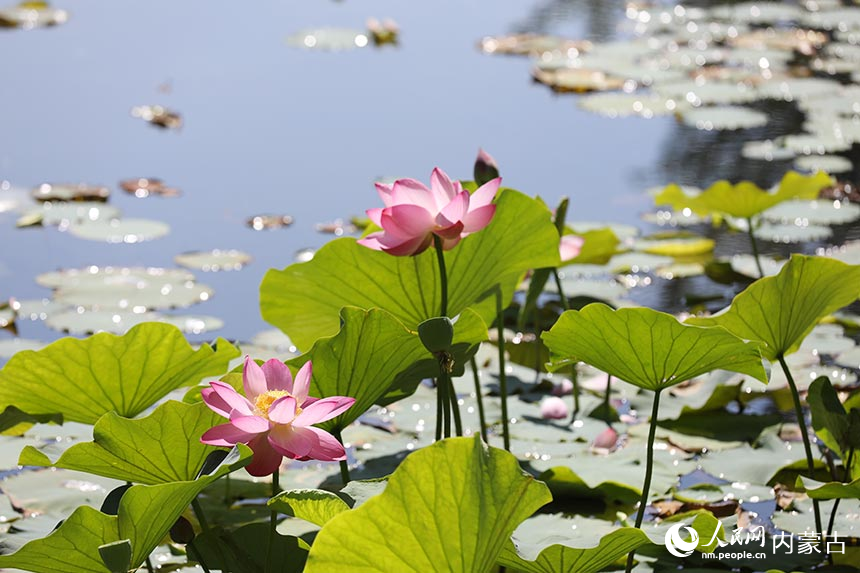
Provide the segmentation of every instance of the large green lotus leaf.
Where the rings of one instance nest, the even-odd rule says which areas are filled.
[[[847,413],[828,377],[822,376],[812,382],[808,389],[807,402],[810,408],[813,428],[818,436],[826,446],[841,456],[848,438],[849,420]]]
[[[591,304],[578,311],[573,310],[564,312],[550,331],[542,333],[542,337],[554,356],[553,367],[556,368],[581,361],[641,388],[656,391],[681,383],[701,374],[720,369],[748,374],[766,383],[766,376],[756,344],[744,342],[722,328],[701,328],[682,324],[673,316],[646,308],[625,308],[614,310],[604,304]]]
[[[773,362],[778,356],[790,354],[798,349],[802,341],[822,318],[856,300],[860,294],[860,265],[850,265],[829,258],[799,255],[793,255],[776,276],[759,279],[735,297],[730,307],[711,317],[687,319],[687,323],[704,326],[720,326],[743,339],[763,342],[762,355]]]
[[[835,482],[821,482],[808,478],[802,476],[798,476],[797,483],[797,488],[805,490],[808,496],[813,499],[831,500],[832,499],[860,499],[860,477],[849,483]]]
[[[375,403],[387,403],[411,395],[422,379],[437,376],[439,372],[438,362],[424,347],[417,334],[408,330],[392,314],[380,309],[364,310],[347,306],[340,312],[342,328],[337,335],[318,340],[309,352],[290,361],[288,365],[298,368],[309,360],[314,364],[310,395],[319,397],[338,396],[349,396],[356,399],[356,404],[339,416],[318,425],[327,430],[341,430],[353,422]],[[475,353],[480,342],[487,339],[487,328],[483,321],[475,312],[467,308],[456,322],[452,353],[454,357],[455,375],[461,375],[469,357]]]
[[[776,191],[768,192],[748,181],[743,181],[734,185],[724,180],[718,181],[698,195],[688,195],[677,185],[671,184],[655,197],[655,204],[660,205],[669,205],[676,210],[689,209],[700,215],[726,214],[734,217],[751,218],[781,202],[790,199],[813,199],[817,197],[820,190],[831,185],[831,178],[822,171],[810,176],[806,176],[790,171],[783,178]]]
[[[382,308],[390,312],[410,329],[415,329],[421,321],[440,315],[440,288],[436,256],[432,249],[413,257],[397,257],[361,246],[350,238],[341,238],[328,243],[317,252],[311,261],[292,265],[283,270],[269,270],[263,280],[260,290],[262,318],[286,332],[299,348],[309,348],[316,339],[335,334],[338,328],[338,313],[342,307],[350,305],[366,308]],[[553,267],[559,264],[558,235],[549,211],[542,203],[513,190],[505,189],[498,195],[496,215],[486,228],[465,238],[458,246],[445,254],[449,284],[449,316],[455,316],[493,291],[500,284],[505,300],[509,299],[523,273],[532,268]],[[478,309],[488,324],[495,315],[494,302],[489,299]]]
[[[229,531],[216,527],[194,538],[194,549],[198,551],[206,565],[212,570],[229,571],[233,573],[260,573],[264,571],[271,573],[301,573],[304,567],[309,547],[303,539],[290,535],[278,535],[274,538],[275,543],[271,550],[268,546],[269,536],[269,522],[258,522],[248,524],[234,530]],[[199,571],[199,569],[184,568],[180,571]],[[271,566],[267,568],[267,558],[271,558]]]
[[[175,326],[159,323],[144,323],[136,326],[123,336],[101,333],[85,339],[64,338],[38,351],[23,351],[16,354],[0,372],[0,407],[12,404],[31,415],[55,413],[63,415],[64,420],[93,424],[106,413],[113,412],[128,418],[137,416],[172,390],[198,383],[203,377],[224,374],[230,360],[240,354],[229,342],[219,338],[215,349],[205,344],[195,351]]]
[[[47,537],[31,541],[14,553],[0,556],[0,568],[24,569],[38,573],[105,573],[109,571],[103,564],[98,551],[99,546],[126,539],[130,540],[133,549],[132,564],[136,569],[158,544],[195,497],[216,479],[248,464],[251,459],[251,450],[240,444],[212,473],[194,480],[147,486],[143,485],[134,486],[127,490],[120,501],[117,516],[107,515],[87,506],[80,507]]]
[[[204,432],[225,420],[202,403],[186,404],[175,401],[169,401],[157,408],[147,417],[140,419],[128,419],[111,412],[104,415],[93,427],[93,441],[75,444],[67,450],[53,463],[44,453],[31,446],[25,447],[19,459],[19,465],[48,466],[76,470],[136,483],[154,484],[194,480],[207,456],[218,448],[202,444],[199,439]]]
[[[347,573],[400,573],[407,571],[465,573],[490,573],[505,543],[518,524],[552,499],[545,485],[522,472],[515,457],[507,452],[485,445],[477,435],[473,438],[452,438],[435,443],[408,456],[391,476],[384,492],[356,509],[339,514],[326,524],[316,538],[309,554],[306,573],[332,572]]]
[[[346,501],[334,493],[325,490],[313,489],[297,489],[283,492],[269,500],[268,505],[272,510],[299,518],[322,527],[335,516],[351,508]]]

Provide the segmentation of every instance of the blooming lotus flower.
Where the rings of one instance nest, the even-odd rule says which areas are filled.
[[[397,256],[409,256],[421,253],[432,244],[434,235],[440,236],[444,250],[450,250],[464,237],[487,226],[496,211],[492,201],[500,185],[501,179],[497,178],[487,182],[471,194],[463,188],[459,181],[452,181],[441,169],[437,168],[432,172],[430,189],[415,179],[400,179],[389,185],[377,183],[376,187],[385,207],[366,210],[367,215],[382,231],[372,233],[358,241],[361,245]]]
[[[216,446],[233,446],[239,443],[247,444],[253,451],[253,461],[246,469],[251,475],[260,476],[271,474],[279,468],[283,457],[301,460],[337,461],[346,459],[344,447],[335,437],[313,425],[336,417],[354,404],[355,398],[337,396],[319,399],[308,396],[312,370],[311,362],[307,362],[298,372],[294,381],[288,367],[278,359],[271,359],[260,367],[246,355],[243,373],[244,397],[228,384],[220,381],[210,383],[210,387],[202,390],[203,400],[210,409],[229,419],[229,423],[218,425],[205,432],[201,439],[203,443]]]
[[[563,235],[560,241],[559,248],[561,261],[564,262],[570,261],[578,256],[584,243],[584,239],[577,235]]]

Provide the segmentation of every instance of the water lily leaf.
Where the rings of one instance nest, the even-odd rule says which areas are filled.
[[[16,338],[0,340],[0,360],[9,359],[17,353],[24,350],[39,350],[48,344],[39,340]]]
[[[565,543],[543,544],[542,550],[533,557],[524,555],[524,548],[522,544],[512,540],[505,545],[498,563],[516,570],[531,573],[592,573],[602,570],[635,549],[651,543],[647,535],[639,529],[624,527],[611,532],[601,537],[596,545],[589,543],[590,547],[572,547]],[[534,553],[534,549],[527,547],[528,553]]]
[[[238,270],[250,263],[252,259],[251,255],[238,250],[233,249],[225,250],[215,249],[210,251],[200,251],[183,253],[174,257],[174,261],[179,265],[188,268],[214,272],[219,271],[225,271]]]
[[[687,319],[687,323],[705,326],[722,326],[739,337],[764,343],[761,355],[772,361],[797,350],[803,340],[821,319],[857,299],[860,294],[860,265],[849,265],[829,258],[798,255],[794,255],[776,276],[763,278],[754,283],[736,297],[729,308],[712,317]]]
[[[153,220],[128,218],[130,219],[121,219],[105,220],[101,219],[70,225],[68,233],[82,239],[112,243],[123,243],[132,244],[161,238],[169,233],[170,227],[164,222]]]
[[[835,482],[819,482],[815,480],[801,476],[798,476],[797,486],[805,490],[808,496],[813,499],[827,500],[838,499],[860,499],[860,478],[849,483]]]
[[[673,237],[662,239],[650,239],[648,238],[636,240],[633,245],[635,249],[651,254],[675,257],[694,256],[709,253],[713,251],[715,244],[715,240],[709,238],[692,236],[693,237]]]
[[[134,483],[155,484],[194,480],[207,456],[217,448],[203,444],[198,440],[203,433],[224,420],[202,403],[188,404],[170,400],[157,408],[147,417],[139,419],[127,419],[108,411],[93,427],[93,441],[75,444],[53,462],[43,453],[31,446],[24,448],[19,459],[19,465],[48,466],[81,471]]]
[[[720,369],[748,374],[763,382],[767,380],[756,344],[744,342],[723,329],[691,329],[670,315],[645,308],[626,308],[614,310],[603,304],[591,304],[579,311],[572,310],[564,313],[550,331],[543,333],[542,337],[554,356],[553,368],[581,361],[641,388],[656,391],[675,385],[710,371]]]
[[[135,417],[174,389],[195,384],[205,377],[224,374],[230,360],[240,354],[228,341],[219,338],[216,350],[205,344],[195,352],[175,326],[158,323],[145,323],[132,328],[124,337],[103,333],[84,340],[64,338],[38,351],[23,351],[16,354],[0,372],[0,406],[14,405],[33,415],[53,413],[62,414],[65,420],[92,424],[109,411],[125,417]]]
[[[570,260],[562,262],[562,266],[577,264],[606,264],[618,250],[619,239],[610,227],[602,229],[595,229],[584,231],[578,235],[584,240],[578,256]]]
[[[821,170],[830,173],[844,173],[853,170],[853,163],[844,157],[836,155],[810,155],[795,159],[794,166],[797,170],[812,172]]]
[[[268,505],[272,511],[276,511],[299,518],[322,527],[337,515],[351,508],[340,496],[328,491],[313,489],[297,489],[283,492],[268,501]]]
[[[0,555],[0,567],[23,569],[40,573],[104,573],[108,572],[101,559],[98,550],[100,546],[125,539],[130,540],[133,550],[132,567],[137,568],[160,542],[191,502],[200,492],[217,479],[248,464],[252,455],[250,449],[240,444],[219,467],[210,474],[195,480],[155,485],[140,485],[129,488],[120,500],[118,516],[107,515],[87,506],[80,507],[54,531],[46,537],[29,542],[13,554]]]
[[[860,206],[853,203],[821,199],[809,201],[800,200],[786,201],[766,211],[761,215],[766,219],[785,224],[792,223],[796,225],[821,224],[829,225],[849,223],[860,218]]]
[[[329,431],[344,429],[377,402],[388,403],[412,394],[420,380],[438,375],[438,362],[424,347],[416,333],[408,330],[389,313],[380,309],[365,310],[347,307],[341,311],[342,327],[339,334],[318,340],[309,352],[290,361],[290,365],[297,368],[311,360],[313,364],[313,375],[311,385],[311,396],[349,396],[356,399],[356,403],[342,414],[318,425]],[[462,375],[466,363],[482,341],[487,339],[487,327],[472,310],[465,310],[455,325],[455,335],[451,353],[454,357],[455,376]]]
[[[746,181],[733,185],[727,181],[718,181],[699,195],[689,196],[677,185],[668,185],[655,199],[655,204],[669,204],[674,209],[679,210],[687,208],[700,215],[724,214],[741,218],[750,218],[783,201],[794,198],[813,199],[817,197],[820,190],[831,184],[830,177],[822,172],[807,177],[794,172],[788,172],[783,178],[776,192],[766,192],[753,183]]]
[[[775,224],[766,222],[754,230],[754,234],[758,239],[767,240],[777,243],[792,243],[820,241],[832,236],[833,232],[831,228],[820,225]]]
[[[183,283],[194,280],[194,275],[187,270],[150,267],[120,267],[106,266],[100,267],[92,265],[78,269],[67,269],[40,274],[35,279],[38,284],[45,287],[55,289],[65,288],[67,289],[109,287],[138,286],[143,284],[159,290],[164,286]]]
[[[195,538],[194,547],[205,562],[213,570],[230,571],[236,573],[259,573],[267,570],[272,573],[301,573],[304,568],[309,546],[303,539],[294,535],[284,535],[281,531],[284,521],[279,526],[279,534],[274,539],[275,545],[269,551],[268,544],[269,536],[268,523],[251,523],[234,530],[226,531],[220,528],[215,528]],[[199,571],[199,568],[182,568],[181,572]],[[267,557],[271,560],[267,569]],[[291,520],[302,524],[301,520]]]
[[[102,202],[107,201],[110,195],[110,189],[106,187],[102,186],[83,184],[53,184],[45,183],[31,190],[31,197],[36,200],[41,202],[54,201],[97,201]]]
[[[410,329],[415,329],[420,322],[438,315],[440,302],[438,270],[435,254],[429,250],[415,257],[396,257],[360,246],[352,238],[341,238],[330,242],[320,249],[311,261],[266,273],[261,286],[261,310],[264,319],[286,332],[299,348],[309,348],[316,339],[334,334],[338,326],[338,313],[342,307],[352,305],[364,308],[382,308],[390,312]],[[558,235],[549,211],[542,203],[513,190],[504,189],[498,197],[496,214],[488,227],[467,237],[454,249],[445,253],[449,283],[449,316],[455,316],[490,293],[501,283],[505,301],[509,299],[526,269],[558,266]],[[478,310],[485,322],[490,322],[495,315],[495,302],[490,296]]]
[[[744,107],[728,106],[712,106],[690,109],[681,112],[681,119],[687,125],[700,130],[710,131],[715,130],[734,130],[765,126],[768,122],[768,117],[765,113]]]
[[[316,538],[310,552],[306,569],[307,573],[338,571],[344,573],[366,572],[399,573],[403,571],[490,573],[508,538],[519,523],[552,498],[546,486],[523,473],[513,455],[485,444],[477,436],[473,438],[450,438],[419,450],[406,458],[391,476],[385,491],[354,510],[341,513],[325,525]]]

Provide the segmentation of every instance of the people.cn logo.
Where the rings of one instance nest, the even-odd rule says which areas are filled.
[[[665,545],[667,549],[673,556],[680,557],[687,557],[691,555],[698,545],[699,539],[699,535],[696,530],[682,523],[678,523],[670,528],[665,535]],[[681,537],[681,530],[683,527],[688,533],[690,538],[688,542]]]

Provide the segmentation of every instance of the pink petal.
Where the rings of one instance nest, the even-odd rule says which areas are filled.
[[[344,447],[335,437],[321,429],[313,427],[305,428],[315,433],[318,441],[308,454],[310,458],[322,461],[340,461],[346,459],[346,453]]]
[[[494,216],[496,209],[496,205],[490,205],[474,209],[474,208],[468,213],[464,217],[462,221],[464,225],[463,233],[471,233],[479,231],[486,227]]]
[[[568,411],[567,404],[560,397],[550,397],[543,400],[540,405],[540,409],[541,417],[545,419],[565,419],[568,415]]]
[[[560,258],[562,262],[566,262],[575,258],[579,255],[584,244],[584,240],[582,237],[575,235],[565,235],[561,237],[559,248]]]
[[[299,405],[304,408],[308,397],[312,375],[312,363],[309,361],[302,366],[296,374],[292,394]]]
[[[240,395],[232,386],[224,382],[218,381],[210,382],[210,387],[218,397],[230,407],[227,416],[234,410],[246,415],[252,414],[253,410],[253,406],[245,397]]]
[[[304,407],[302,412],[293,421],[293,426],[308,426],[326,421],[339,415],[351,407],[355,402],[355,398],[335,396],[321,399],[308,406]]]
[[[251,475],[259,477],[269,475],[279,470],[283,457],[281,454],[271,447],[267,435],[263,434],[258,436],[248,443],[253,452],[252,462],[246,467],[246,471]]]
[[[376,183],[375,182],[375,186],[379,195],[383,202],[386,207],[393,205],[392,190],[392,184]]]
[[[230,419],[230,423],[244,432],[256,434],[268,431],[270,427],[269,421],[262,417],[253,415],[249,416],[238,415],[234,413]]]
[[[371,222],[380,228],[382,225],[381,221],[381,217],[383,209],[379,208],[367,209],[366,213]]]
[[[382,227],[386,233],[402,240],[406,240],[424,236],[432,231],[436,226],[433,215],[426,208],[416,205],[409,205],[403,204],[384,209],[381,218]]]
[[[446,205],[455,198],[458,191],[446,173],[436,166],[431,174],[431,190],[437,206],[437,211],[442,209]]]
[[[460,241],[462,238],[462,234],[458,234],[457,236],[451,239],[443,239],[443,250],[446,251],[453,249]]]
[[[496,178],[489,181],[480,187],[473,193],[472,192],[470,203],[474,209],[486,206],[491,204],[497,193],[501,183],[501,178]]]
[[[462,191],[449,203],[442,210],[436,218],[436,223],[445,226],[453,225],[460,222],[469,210],[470,198],[468,191]]]
[[[291,373],[288,367],[281,361],[277,359],[270,359],[262,365],[261,369],[264,373],[268,390],[277,390],[291,392],[293,387],[293,381]]]
[[[244,364],[243,375],[243,383],[246,397],[250,400],[255,400],[258,395],[265,393],[268,389],[266,383],[265,375],[263,371],[250,356],[246,355]]]
[[[613,428],[609,427],[596,436],[591,446],[593,448],[614,451],[618,441],[618,434]]]
[[[289,396],[285,396],[274,401],[271,405],[268,412],[268,416],[271,421],[277,424],[288,424],[294,421],[296,415],[297,403],[296,398]]]
[[[202,443],[215,446],[232,446],[241,443],[247,443],[253,439],[258,434],[245,432],[235,426],[231,423],[227,423],[215,426],[205,432],[201,438]]]
[[[307,456],[318,443],[318,439],[315,433],[308,428],[298,427],[291,425],[280,425],[274,427],[268,435],[268,442],[278,453],[292,459],[299,459]]]
[[[225,401],[210,387],[201,389],[201,395],[204,402],[210,409],[222,416],[229,418],[230,412],[234,409]]]
[[[391,241],[391,244],[380,241],[382,245],[382,250],[389,254],[396,256],[410,256],[419,254],[426,250],[432,243],[432,234],[429,234],[425,237],[419,237],[403,242],[399,242]]]
[[[445,228],[437,229],[433,232],[438,235],[444,239],[459,239],[463,231],[464,227],[463,222],[457,222],[457,223]]]
[[[433,198],[432,192],[422,183],[413,179],[399,179],[393,184],[390,196],[390,203],[386,203],[387,208],[393,207],[399,205],[414,205],[423,207],[429,211],[438,212],[438,208]]]
[[[380,241],[380,238],[384,236],[384,232],[375,232],[377,233],[372,233],[363,238],[357,240],[357,243],[372,250],[383,251],[384,247]]]

